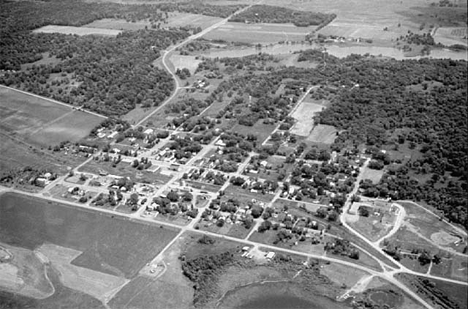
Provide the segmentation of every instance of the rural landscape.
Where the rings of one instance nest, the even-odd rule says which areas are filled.
[[[215,308],[238,309],[385,309],[462,309],[468,307],[468,207],[467,0],[350,1],[300,0],[0,0],[0,309],[26,308],[181,309]]]

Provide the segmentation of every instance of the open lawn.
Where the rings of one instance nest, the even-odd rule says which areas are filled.
[[[146,262],[154,257],[176,234],[175,230],[154,225],[131,222],[119,216],[111,216],[75,208],[17,194],[7,193],[0,196],[0,233],[2,241],[10,245],[22,247],[32,250],[45,243],[49,243],[84,252],[72,261],[73,265],[112,275],[132,278]]]
[[[306,141],[317,143],[321,143],[329,145],[333,143],[336,137],[337,131],[335,127],[327,125],[319,124],[314,127],[312,131],[307,138]]]
[[[383,175],[384,171],[385,170],[377,170],[366,167],[362,173],[362,179],[368,179],[372,181],[372,183],[376,184],[379,183],[379,182]]]
[[[63,141],[67,141],[75,142],[87,136],[93,127],[102,122],[103,118],[84,112],[72,109],[71,107],[52,102],[52,101],[23,93],[10,88],[0,87],[0,130],[6,133],[11,134],[21,138],[30,143],[42,146],[56,145]]]
[[[316,113],[321,111],[325,107],[319,104],[308,102],[303,101],[297,108],[291,116],[297,121],[294,125],[290,130],[291,133],[296,135],[303,136],[309,136],[309,135],[314,127],[313,117]]]
[[[33,33],[54,33],[67,34],[83,36],[84,35],[95,35],[112,36],[116,36],[123,31],[110,29],[95,28],[81,27],[67,26],[49,25],[34,30]]]
[[[291,24],[248,24],[229,22],[203,36],[203,38],[211,40],[223,40],[233,42],[238,42],[256,44],[265,44],[283,41],[303,41],[308,33],[312,32],[317,27],[297,27]]]
[[[331,264],[326,264],[321,268],[320,273],[326,276],[340,286],[342,284],[349,288],[355,285],[363,276],[367,274],[367,273],[361,270],[354,268],[335,263],[329,263]]]

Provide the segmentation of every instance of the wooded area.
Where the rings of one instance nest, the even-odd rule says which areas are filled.
[[[305,27],[315,25],[315,26],[327,24],[337,17],[335,14],[326,14],[307,11],[300,11],[281,7],[265,5],[255,5],[241,13],[234,16],[229,21],[235,22],[258,23],[291,23],[299,27]]]

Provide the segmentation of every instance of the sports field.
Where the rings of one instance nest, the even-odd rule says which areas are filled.
[[[112,29],[92,28],[85,27],[63,26],[53,25],[49,25],[34,30],[33,33],[54,33],[67,34],[83,36],[84,35],[94,35],[115,36],[122,32],[121,31]]]
[[[0,86],[0,130],[7,134],[13,134],[17,138],[23,139],[29,143],[42,146],[56,145],[63,141],[67,141],[75,142],[87,136],[93,127],[94,127],[105,119],[82,111],[75,110],[68,106],[55,103],[49,100],[17,91],[13,89]]]
[[[280,41],[303,41],[306,35],[315,29],[315,27],[297,27],[291,24],[247,24],[231,22],[230,21],[205,35],[202,38],[214,40],[223,40],[233,42],[239,42],[256,44],[260,43],[262,44],[279,42]]]

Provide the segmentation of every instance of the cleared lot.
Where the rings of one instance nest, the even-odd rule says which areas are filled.
[[[79,27],[67,26],[49,25],[34,30],[33,32],[38,33],[54,33],[69,34],[82,36],[85,35],[96,35],[115,36],[122,32],[119,30],[107,29],[97,28]]]

